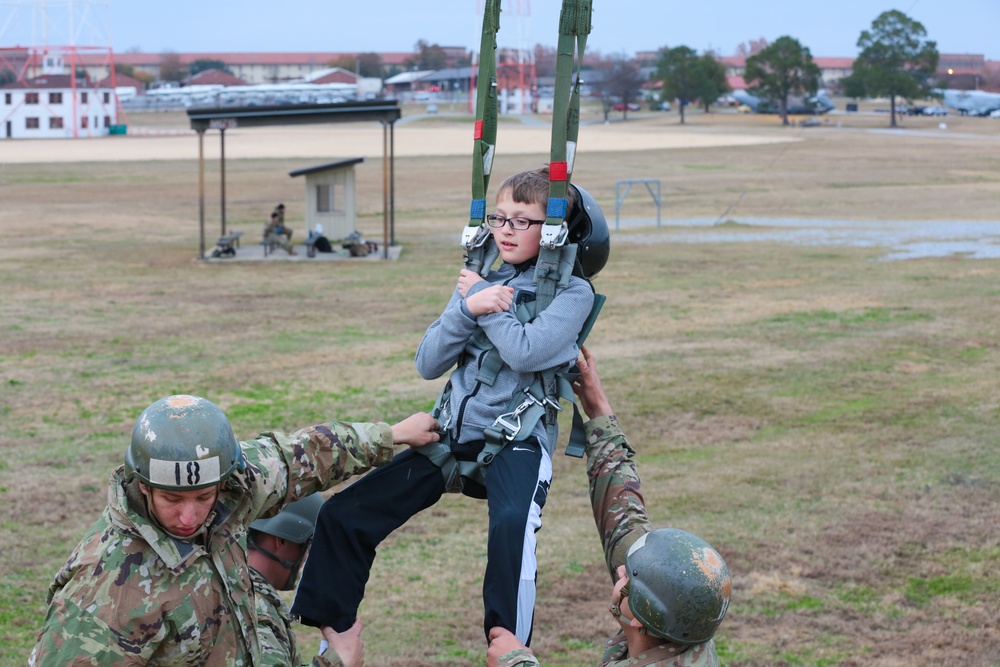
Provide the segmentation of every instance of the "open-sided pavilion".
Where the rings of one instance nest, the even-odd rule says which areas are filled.
[[[402,117],[396,100],[320,104],[211,108],[192,108],[187,111],[191,128],[197,132],[199,145],[199,203],[200,259],[206,258],[204,141],[207,130],[219,130],[221,151],[220,164],[221,236],[226,236],[226,220],[225,133],[226,129],[280,125],[378,121],[383,125],[383,257],[389,259],[389,246],[395,244],[394,233],[394,123]]]

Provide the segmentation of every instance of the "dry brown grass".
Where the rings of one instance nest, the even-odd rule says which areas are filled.
[[[610,301],[591,338],[617,412],[636,445],[652,518],[705,535],[727,558],[735,576],[733,609],[718,638],[727,665],[1000,665],[997,438],[997,262],[950,258],[878,263],[879,249],[799,247],[774,243],[702,244],[641,243],[636,232],[615,233],[612,261],[596,283]],[[0,517],[0,664],[21,664],[41,620],[48,580],[104,504],[107,473],[119,460],[136,414],[157,396],[179,391],[201,393],[224,405],[241,437],[265,428],[291,428],[323,418],[394,419],[430,406],[441,384],[419,381],[410,361],[422,331],[438,315],[461,261],[456,239],[468,206],[468,156],[400,156],[397,166],[397,238],[405,250],[393,263],[203,264],[197,257],[197,174],[194,159],[5,164],[1,166],[0,325]],[[869,133],[887,123],[884,116],[830,116],[826,128],[780,128],[773,117],[693,114],[683,129],[672,114],[584,129],[576,175],[613,217],[615,179],[662,178],[667,218],[813,217],[882,220],[996,220],[1000,188],[1000,123],[980,119],[904,120],[907,132]],[[483,504],[451,496],[393,536],[381,551],[362,613],[370,665],[482,665],[484,645],[479,619],[485,521]],[[538,546],[541,570],[534,647],[549,665],[592,665],[612,624],[606,614],[608,584],[591,522],[581,462],[560,456]],[[229,225],[255,235],[274,202],[285,201],[294,220],[302,185],[286,173],[319,160],[279,151],[269,159],[234,159],[228,165]],[[363,233],[381,234],[381,143],[375,141],[358,171]],[[501,143],[496,178],[544,162],[544,154],[506,154]],[[318,128],[314,141],[339,158],[354,128]],[[677,147],[616,151],[614,138],[666,135]],[[757,138],[754,145],[683,147],[686,135]],[[216,163],[209,162],[209,223],[217,224]],[[625,204],[625,217],[653,217],[653,209],[634,195]],[[433,123],[447,142],[458,121],[438,118]],[[194,137],[167,138],[191,153],[197,154]],[[183,118],[157,117],[160,128],[183,127]],[[258,141],[249,131],[226,146]],[[303,647],[313,648],[317,637],[303,631]],[[667,228],[641,233],[671,238]]]

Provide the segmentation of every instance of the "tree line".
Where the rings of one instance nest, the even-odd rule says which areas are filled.
[[[899,10],[890,10],[879,15],[857,40],[859,53],[854,62],[852,74],[842,80],[843,92],[851,98],[887,96],[891,101],[890,124],[896,126],[896,99],[925,99],[931,96],[939,55],[935,42],[927,39],[925,27]],[[676,102],[681,124],[687,104],[696,103],[708,111],[711,104],[730,91],[724,66],[713,52],[700,53],[685,45],[660,48],[652,76],[644,76],[642,63],[634,59],[613,56],[601,58],[582,74],[603,102],[605,118],[613,107],[620,105],[626,117],[631,103],[644,101],[643,87],[651,78],[660,84],[658,99],[660,103]],[[788,125],[788,105],[790,96],[814,96],[820,87],[821,73],[808,47],[792,36],[784,35],[769,44],[765,39],[753,40],[737,49],[746,59],[743,77],[750,91],[777,107],[783,124]],[[364,77],[386,77],[405,70],[435,70],[472,65],[471,57],[457,59],[439,45],[420,40],[416,43],[413,56],[401,67],[388,71],[377,52],[343,56],[326,64],[355,72]],[[160,80],[179,81],[208,69],[230,70],[222,60],[199,60],[185,66],[177,54],[168,52],[161,56]],[[553,76],[555,71],[555,49],[539,45],[533,51],[537,77]],[[141,78],[141,73],[126,65],[115,65],[118,71]]]
[[[869,29],[863,30],[857,42],[859,52],[850,75],[842,79],[843,92],[850,98],[887,96],[891,101],[890,125],[896,127],[896,98],[924,99],[932,96],[939,56],[935,42],[927,39],[926,30],[922,24],[897,9],[879,14]],[[746,60],[743,78],[750,90],[777,106],[783,125],[788,125],[788,102],[792,95],[811,96],[816,94],[820,86],[821,73],[808,48],[792,36],[781,36],[770,44],[763,40],[754,42],[745,50]],[[688,46],[661,49],[656,75],[662,83],[661,100],[677,100],[682,124],[685,103],[697,100],[706,106],[727,91],[724,72],[720,77],[718,63],[711,53],[698,54]]]

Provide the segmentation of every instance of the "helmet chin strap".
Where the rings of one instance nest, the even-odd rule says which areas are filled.
[[[280,564],[285,568],[289,570],[289,575],[284,585],[276,588],[280,590],[291,590],[294,586],[301,565],[305,559],[305,555],[308,551],[308,542],[302,550],[300,557],[295,561],[282,558],[258,544],[252,536],[248,536],[248,547],[259,552],[269,559]]]

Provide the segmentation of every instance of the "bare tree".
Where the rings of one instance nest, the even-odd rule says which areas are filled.
[[[188,76],[188,71],[181,61],[180,57],[176,52],[166,51],[160,55],[159,70],[159,79],[163,81],[179,82]]]
[[[627,119],[628,107],[629,103],[637,103],[641,98],[641,89],[646,80],[642,76],[639,64],[633,59],[628,59],[622,56],[611,56],[602,59],[597,69],[600,73],[600,81],[597,85],[604,108],[605,120],[607,120],[609,112],[613,107],[620,104],[623,112],[623,118]]]
[[[443,48],[437,44],[431,44],[421,39],[416,43],[415,48],[416,52],[414,56],[406,60],[406,64],[413,69],[422,70],[437,70],[444,69],[447,65],[448,58]]]
[[[541,77],[554,77],[556,72],[557,52],[555,48],[546,46],[541,44],[536,44],[533,50],[536,76]]]
[[[745,58],[758,53],[768,47],[769,43],[767,39],[763,37],[759,39],[755,40],[752,39],[747,42],[739,44],[736,49],[736,55],[740,56]]]

